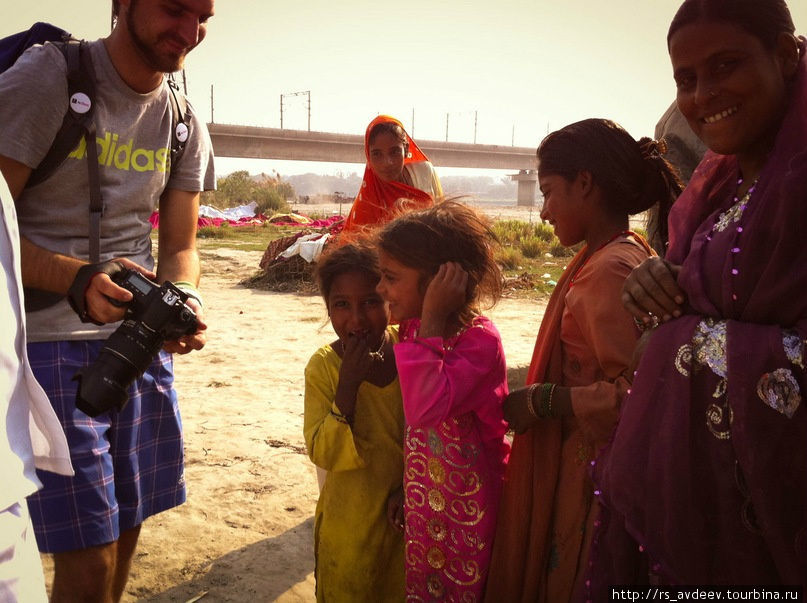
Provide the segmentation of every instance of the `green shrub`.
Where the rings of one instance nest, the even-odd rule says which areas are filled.
[[[535,235],[545,241],[550,243],[554,241],[556,237],[555,236],[553,227],[549,223],[541,222],[536,225],[535,230]]]
[[[259,188],[254,191],[253,200],[257,202],[257,206],[256,211],[267,215],[271,215],[275,213],[286,213],[290,210],[288,204],[279,191],[267,188]]]
[[[217,190],[202,193],[202,203],[220,208],[234,207],[247,204],[253,201],[257,202],[257,211],[267,214],[289,211],[288,200],[295,197],[294,189],[288,182],[284,182],[279,175],[263,175],[256,177],[251,176],[248,172],[243,170],[234,172],[217,180]]]
[[[532,224],[518,220],[503,220],[493,223],[493,230],[502,245],[512,245],[531,233]]]
[[[507,246],[503,246],[498,248],[495,255],[497,263],[505,270],[514,270],[518,268],[523,261],[523,256],[519,248]]]
[[[574,255],[574,250],[566,247],[561,244],[559,240],[556,239],[551,245],[549,252],[554,257],[563,257],[570,256]]]
[[[231,228],[227,222],[221,224],[221,226],[206,226],[202,227],[197,230],[197,238],[213,238],[217,239],[232,238],[236,237],[235,229]]]
[[[550,244],[539,236],[532,235],[523,238],[519,241],[518,245],[524,257],[531,258],[535,258],[539,257],[549,250]]]

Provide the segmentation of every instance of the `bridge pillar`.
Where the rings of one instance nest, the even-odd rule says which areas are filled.
[[[538,177],[535,170],[527,170],[521,169],[518,174],[510,174],[509,177],[513,180],[518,182],[517,195],[517,205],[532,207],[535,205],[535,196]]]

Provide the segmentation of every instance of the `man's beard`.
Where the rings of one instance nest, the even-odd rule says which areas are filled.
[[[141,36],[137,29],[135,14],[137,7],[137,0],[131,0],[129,8],[126,14],[126,26],[130,36],[138,52],[148,65],[156,71],[166,73],[170,73],[178,71],[183,68],[185,53],[177,57],[175,56],[161,54]]]

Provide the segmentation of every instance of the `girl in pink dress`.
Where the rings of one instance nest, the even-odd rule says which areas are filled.
[[[406,418],[404,484],[406,587],[408,601],[477,601],[483,597],[503,476],[509,450],[501,405],[508,392],[505,359],[499,334],[492,322],[479,313],[480,302],[499,300],[502,278],[492,253],[495,239],[486,222],[474,211],[456,202],[443,202],[429,209],[408,213],[388,224],[379,234],[379,258],[382,277],[376,289],[389,304],[392,319],[401,322],[400,342],[394,347]]]

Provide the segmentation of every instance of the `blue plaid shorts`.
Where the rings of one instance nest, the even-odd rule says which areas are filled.
[[[27,499],[38,545],[41,552],[54,553],[83,549],[116,541],[121,532],[137,527],[148,517],[182,504],[185,498],[182,432],[176,394],[173,387],[172,356],[162,351],[147,370],[129,389],[129,401],[121,412],[109,411],[92,418],[77,409],[75,403],[77,382],[72,379],[77,370],[96,359],[104,340],[29,343],[28,352],[34,374],[47,393],[65,431],[76,476],[67,477],[44,471],[36,472],[45,487]]]

